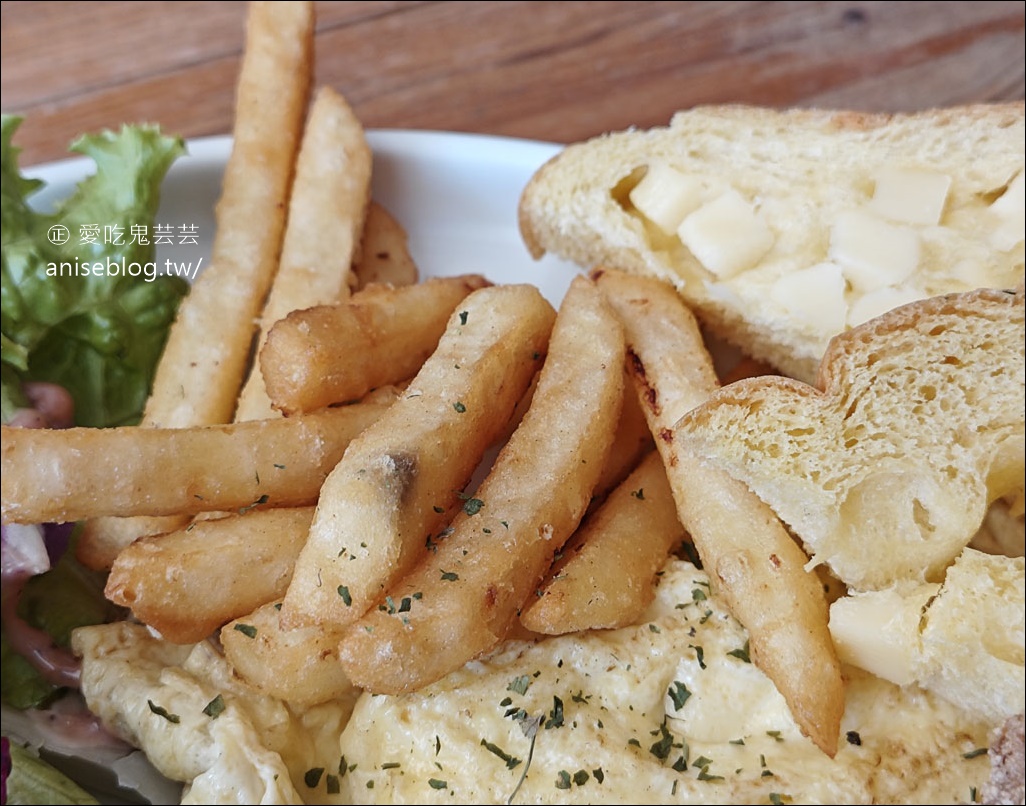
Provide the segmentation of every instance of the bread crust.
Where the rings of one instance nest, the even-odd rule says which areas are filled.
[[[941,296],[903,306],[833,339],[826,353],[815,386],[784,377],[765,376],[732,383],[680,419],[674,434],[699,456],[749,485],[801,538],[816,561],[826,562],[841,579],[858,590],[877,589],[904,580],[935,580],[975,534],[991,500],[1021,493],[1023,485],[1026,410],[1024,296],[1021,288],[1015,292],[986,289]]]
[[[600,265],[653,276],[674,284],[709,330],[788,375],[812,382],[832,333],[817,331],[772,300],[767,291],[776,277],[827,259],[830,226],[840,212],[866,202],[873,192],[872,171],[888,163],[939,171],[953,177],[945,214],[951,226],[935,227],[923,235],[923,256],[913,280],[921,298],[983,286],[1008,287],[1023,281],[1022,242],[1006,254],[987,245],[980,213],[966,213],[1001,191],[1026,163],[1024,103],[1012,102],[889,114],[804,109],[774,110],[743,105],[705,106],[677,113],[666,127],[610,133],[569,146],[539,169],[524,189],[518,211],[519,228],[529,252],[536,258],[550,252],[590,269]],[[718,282],[681,243],[653,236],[653,230],[625,199],[650,163],[666,161],[683,171],[722,180],[764,210],[777,235],[775,247],[759,266],[728,282]],[[978,282],[979,271],[968,266],[984,267],[991,282]]]

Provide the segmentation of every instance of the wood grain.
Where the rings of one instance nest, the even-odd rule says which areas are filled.
[[[317,2],[317,80],[343,92],[366,126],[482,132],[565,142],[624,127],[663,124],[676,109],[703,103],[746,102],[776,106],[815,105],[891,111],[979,101],[1023,99],[1026,80],[1023,2]],[[18,137],[24,165],[61,157],[76,133],[147,119],[189,137],[230,131],[235,81],[243,38],[244,2],[31,2],[0,3],[0,106],[27,116]]]

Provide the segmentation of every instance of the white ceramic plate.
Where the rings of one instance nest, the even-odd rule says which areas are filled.
[[[422,131],[379,130],[367,133],[374,152],[373,196],[403,224],[410,237],[410,249],[423,278],[479,272],[496,283],[532,283],[555,304],[560,300],[577,268],[549,256],[536,262],[528,255],[517,230],[517,209],[520,193],[535,170],[560,149],[556,144],[479,135]],[[157,223],[173,225],[175,245],[158,247],[158,266],[167,258],[180,262],[208,258],[215,229],[213,210],[220,191],[221,176],[232,146],[229,136],[190,140],[188,156],[175,161],[165,182]],[[43,207],[66,195],[92,166],[91,161],[79,158],[27,169],[26,174],[43,179],[48,186],[33,199]],[[181,225],[196,225],[197,245],[177,244]]]
[[[468,134],[386,130],[367,133],[374,152],[373,197],[395,216],[408,232],[410,249],[423,278],[478,272],[496,283],[532,283],[554,304],[558,304],[578,268],[551,257],[535,262],[522,244],[517,226],[517,207],[520,194],[533,172],[560,149],[556,144]],[[187,155],[174,163],[162,188],[162,204],[155,223],[173,226],[174,244],[157,247],[158,266],[167,258],[178,262],[208,260],[215,229],[213,210],[220,193],[221,176],[231,148],[230,137],[220,136],[189,141]],[[90,159],[77,158],[26,169],[25,174],[45,180],[46,188],[33,197],[33,203],[43,208],[68,195],[78,181],[94,168]],[[108,780],[102,782],[86,769],[97,795],[106,803],[124,802]],[[178,243],[181,225],[195,226],[196,245]],[[81,768],[75,778],[84,780]]]

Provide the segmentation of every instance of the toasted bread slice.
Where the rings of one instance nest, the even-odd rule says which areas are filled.
[[[837,576],[857,590],[879,589],[903,580],[936,581],[979,528],[989,503],[1008,494],[1023,497],[1026,389],[1024,295],[1021,287],[1016,293],[985,289],[929,299],[903,306],[834,339],[824,357],[816,387],[777,375],[744,380],[723,388],[679,420],[674,435],[681,447],[747,484],[801,538],[816,563],[827,563]]]
[[[653,275],[673,283],[709,329],[788,375],[811,383],[830,337],[897,305],[922,298],[981,287],[1011,288],[1024,281],[1023,223],[1024,107],[1023,102],[962,107],[901,115],[803,110],[776,111],[742,106],[704,107],[678,113],[668,127],[610,134],[568,147],[538,171],[523,192],[518,215],[523,238],[535,258],[549,251],[589,269],[599,265]]]

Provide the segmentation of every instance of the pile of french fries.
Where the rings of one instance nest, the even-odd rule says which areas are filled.
[[[358,687],[377,693],[403,693],[429,684],[514,635],[563,633],[631,624],[652,601],[658,571],[672,552],[691,540],[721,594],[751,634],[752,657],[782,691],[798,724],[826,754],[835,753],[844,698],[822,587],[804,567],[807,558],[769,510],[742,485],[699,464],[675,442],[674,423],[720,384],[693,317],[671,287],[611,270],[576,277],[557,311],[530,285],[495,286],[479,275],[419,281],[400,225],[370,199],[371,154],[359,122],[342,97],[327,87],[318,91],[306,116],[313,63],[311,3],[256,2],[250,9],[237,101],[234,145],[224,180],[211,265],[195,284],[174,325],[140,427],[51,431],[2,428],[2,509],[4,522],[84,521],[77,554],[89,567],[110,569],[106,595],[173,643],[193,643],[215,634],[237,673],[255,687],[301,707],[323,702]]]

